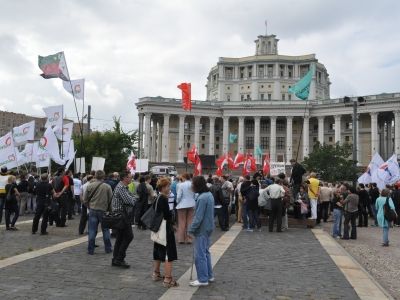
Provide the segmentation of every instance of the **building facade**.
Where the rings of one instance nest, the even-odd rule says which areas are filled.
[[[330,99],[330,85],[329,76],[324,65],[318,62],[314,54],[301,56],[286,56],[278,55],[278,40],[275,35],[264,35],[256,39],[256,55],[242,58],[220,58],[216,66],[212,68],[207,79],[207,101],[193,101],[193,106],[190,112],[181,109],[181,100],[158,97],[148,97],[140,98],[136,105],[139,115],[139,122],[141,157],[147,158],[152,162],[181,163],[192,145],[196,145],[201,154],[220,156],[224,153],[253,153],[257,146],[270,155],[272,161],[288,161],[292,158],[296,158],[300,161],[310,153],[317,142],[328,144],[343,143],[352,143],[352,127],[353,101],[359,101],[358,97],[347,99]],[[367,165],[372,155],[377,151],[385,159],[395,153],[400,154],[400,93],[364,96],[358,106],[357,123],[357,159],[360,165]],[[288,93],[288,89],[307,73],[313,63],[316,71],[310,86],[309,101],[302,101]],[[237,142],[229,143],[229,133],[238,134]]]

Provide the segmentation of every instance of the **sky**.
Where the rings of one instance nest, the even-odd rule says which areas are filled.
[[[254,55],[256,37],[266,33],[265,19],[268,23],[267,32],[279,38],[279,55],[301,55],[315,53],[318,60],[325,65],[330,75],[332,98],[396,92],[400,92],[400,1],[376,0],[353,1],[331,0],[246,0],[191,0],[63,0],[0,0],[0,109],[44,117],[42,107],[64,104],[66,117],[77,120],[72,96],[64,90],[60,79],[42,79],[37,63],[37,57],[64,51],[71,79],[85,78],[85,105],[92,105],[92,130],[106,130],[113,127],[112,116],[120,117],[124,130],[129,131],[138,128],[138,118],[135,103],[141,97],[149,96],[180,97],[180,91],[175,87],[181,82],[192,82],[192,98],[196,100],[206,100],[206,79],[210,70],[217,62],[219,57],[240,57]],[[78,111],[82,110],[82,102],[78,100]]]

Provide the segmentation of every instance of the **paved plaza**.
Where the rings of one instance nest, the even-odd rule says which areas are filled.
[[[295,228],[280,234],[267,232],[266,227],[262,227],[263,232],[247,232],[241,230],[240,224],[236,224],[224,235],[218,228],[213,236],[213,244],[212,253],[216,263],[214,268],[216,281],[207,287],[192,289],[188,284],[192,255],[192,245],[178,245],[178,260],[174,265],[174,275],[181,284],[180,288],[167,290],[160,283],[151,281],[152,263],[152,243],[149,237],[149,231],[140,231],[134,228],[135,238],[128,250],[126,261],[131,264],[131,268],[126,270],[111,267],[111,255],[105,253],[102,238],[97,239],[98,247],[94,256],[87,255],[87,245],[86,236],[78,236],[77,231],[78,220],[72,220],[66,228],[49,227],[49,236],[31,235],[30,230],[31,223],[20,224],[17,232],[5,231],[4,226],[0,227],[0,299],[160,299],[242,299],[382,299],[375,296],[376,289],[368,293],[370,297],[358,293],[352,281],[347,278],[334,257],[343,249],[321,229],[314,230]],[[21,217],[21,221],[29,219]]]

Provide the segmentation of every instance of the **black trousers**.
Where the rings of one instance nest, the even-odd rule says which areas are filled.
[[[329,202],[322,202],[318,204],[319,207],[318,212],[319,210],[318,217],[318,224],[322,218],[324,222],[328,222],[327,221],[329,213]]]
[[[17,220],[19,216],[19,208],[17,204],[18,203],[13,203],[5,209],[5,216],[6,228],[12,227],[14,227]],[[11,218],[11,214],[15,214],[11,222]]]
[[[269,218],[269,232],[272,232],[273,230],[275,219],[277,223],[277,232],[281,232],[282,230],[282,215],[283,205],[281,197],[276,199],[271,199],[271,210]]]
[[[41,233],[45,233],[47,229],[47,225],[49,217],[49,212],[48,205],[43,204],[45,203],[38,202],[37,205],[35,214],[32,225],[32,232],[35,233],[37,232],[40,218],[43,216],[41,226]]]
[[[217,215],[220,228],[223,230],[229,229],[229,215],[228,206],[224,205],[220,208],[215,209],[215,211]]]
[[[67,209],[68,201],[68,195],[64,194],[58,198],[58,211],[56,217],[56,226],[60,227],[64,227],[66,222]]]
[[[141,220],[140,220],[144,213],[145,213],[148,206],[147,201],[137,201],[135,207],[135,216],[134,220],[135,224],[141,227],[144,227],[144,225]]]
[[[80,220],[79,224],[79,228],[78,230],[80,235],[84,234],[84,233],[88,219],[87,208],[84,204],[82,204],[82,208]]]
[[[349,239],[350,222],[351,224],[351,231],[350,238],[352,239],[356,239],[357,237],[357,233],[356,220],[358,215],[358,211],[354,212],[344,212],[344,224],[343,239]]]
[[[68,195],[67,198],[67,211],[68,219],[71,219],[74,214],[75,200],[74,196],[72,195]]]
[[[359,205],[358,218],[358,226],[361,227],[368,227],[368,214],[367,205]]]
[[[132,227],[131,225],[126,223],[126,224],[123,229],[118,229],[116,235],[116,239],[114,247],[113,255],[113,259],[119,261],[123,262],[126,256],[126,251],[134,236],[133,235]]]

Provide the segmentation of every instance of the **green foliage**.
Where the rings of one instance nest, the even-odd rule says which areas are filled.
[[[84,151],[83,155],[86,159],[86,171],[90,170],[92,159],[92,157],[105,157],[105,173],[116,171],[125,170],[127,161],[131,151],[137,156],[138,144],[138,130],[125,133],[121,127],[120,118],[113,117],[114,123],[114,129],[103,132],[94,132],[88,135],[84,135],[83,140]],[[81,157],[82,154],[79,136],[75,138],[75,143],[77,150],[77,157]]]
[[[357,178],[357,168],[355,165],[353,160],[349,159],[352,154],[352,145],[348,144],[340,145],[339,144],[333,145],[322,144],[317,143],[314,147],[313,152],[304,160],[303,164],[307,170],[317,172],[322,179],[330,182],[341,181],[352,181]]]

